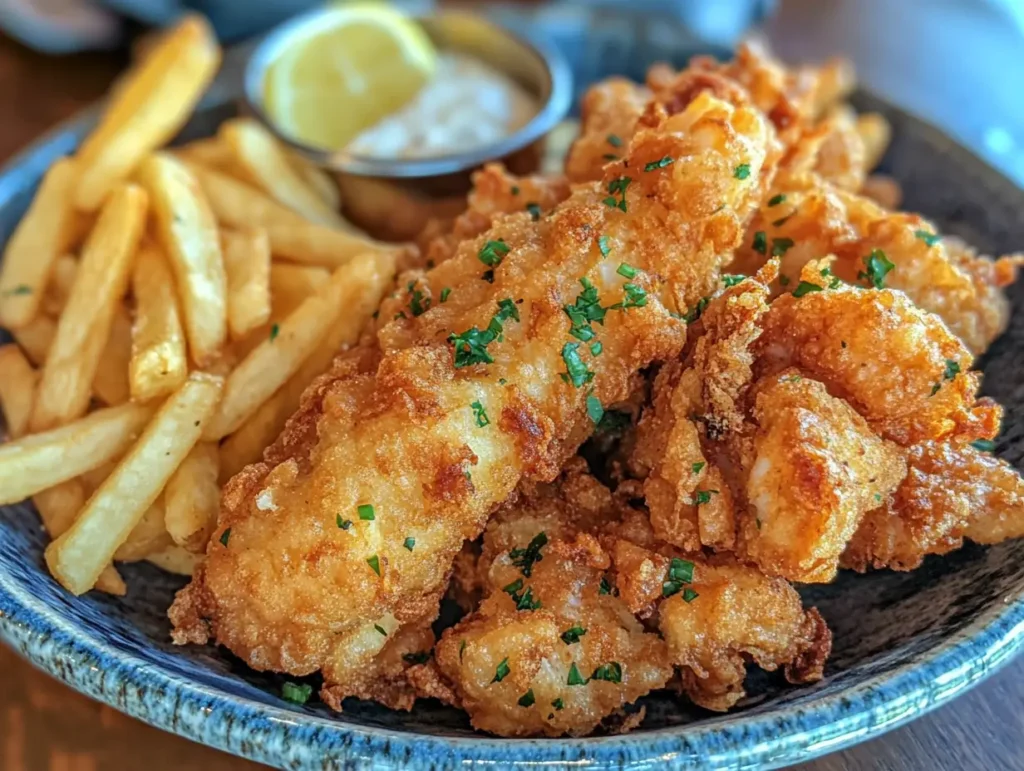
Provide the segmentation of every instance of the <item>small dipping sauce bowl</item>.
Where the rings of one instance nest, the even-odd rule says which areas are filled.
[[[328,150],[303,143],[281,131],[264,108],[265,83],[270,66],[290,45],[316,32],[333,11],[328,8],[301,15],[272,31],[253,51],[245,67],[244,92],[247,108],[284,142],[304,158],[335,174],[341,193],[345,217],[374,236],[394,240],[414,239],[430,219],[450,219],[465,208],[465,195],[471,188],[471,173],[487,162],[500,161],[515,174],[528,174],[539,168],[547,134],[565,118],[573,97],[571,71],[561,54],[545,45],[528,42],[478,15],[459,12],[440,13],[411,19],[421,26],[440,54],[448,52],[478,60],[511,79],[536,101],[537,111],[523,126],[493,142],[442,155],[414,158],[371,157],[358,155],[346,149]]]

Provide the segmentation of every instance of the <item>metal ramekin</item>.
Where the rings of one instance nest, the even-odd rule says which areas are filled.
[[[308,146],[282,133],[263,110],[264,80],[270,64],[294,41],[309,33],[336,9],[327,8],[302,15],[275,29],[255,48],[246,65],[243,90],[249,110],[295,151],[323,168],[336,173],[348,216],[375,235],[400,240],[414,237],[431,217],[450,217],[460,209],[470,185],[470,173],[488,161],[502,160],[514,173],[529,173],[536,170],[542,156],[544,138],[567,114],[572,98],[572,74],[561,54],[547,46],[526,41],[480,16],[459,12],[444,12],[416,19],[440,50],[453,50],[468,54],[507,74],[538,100],[539,111],[524,127],[496,142],[450,155],[419,159],[381,159],[355,155],[344,150],[330,151]]]

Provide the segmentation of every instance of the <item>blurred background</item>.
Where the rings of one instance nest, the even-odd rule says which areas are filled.
[[[725,55],[745,35],[763,35],[784,59],[812,61],[839,53],[853,59],[862,85],[937,125],[1024,186],[1024,3],[1019,0],[565,0],[509,2],[463,2],[444,2],[445,6],[472,7],[523,33],[553,40],[569,58],[580,86],[605,74],[623,72],[639,78],[651,61],[666,60],[681,65],[694,53]],[[207,14],[224,42],[245,44],[284,19],[317,4],[303,0],[0,0],[0,26],[12,40],[49,57],[42,76],[73,85],[78,77],[84,88],[67,90],[69,94],[89,93],[89,76],[77,63],[117,72],[132,41],[151,29],[167,25],[188,8]],[[440,4],[434,0],[399,0],[396,4],[413,11],[426,11]],[[107,51],[105,56],[66,57],[84,51]],[[2,93],[13,103],[23,101],[7,90]],[[0,66],[0,87],[10,76]],[[61,66],[62,57],[76,66]]]

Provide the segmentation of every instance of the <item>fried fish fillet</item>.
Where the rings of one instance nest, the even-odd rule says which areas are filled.
[[[500,218],[486,234],[464,242],[453,257],[430,271],[421,285],[430,310],[391,321],[380,333],[380,351],[361,360],[342,359],[304,395],[304,403],[264,462],[247,467],[225,488],[220,520],[203,566],[169,611],[177,643],[215,639],[256,669],[308,674],[321,669],[332,704],[347,694],[373,694],[379,654],[402,629],[431,620],[462,541],[478,536],[492,510],[524,479],[551,480],[593,428],[587,402],[605,404],[626,398],[632,375],[651,362],[676,355],[684,340],[686,324],[675,316],[708,292],[721,262],[737,243],[750,212],[771,182],[760,173],[772,138],[758,111],[701,93],[679,112],[637,132],[622,163],[607,168],[603,182],[580,185],[550,215],[535,221],[528,212]]]

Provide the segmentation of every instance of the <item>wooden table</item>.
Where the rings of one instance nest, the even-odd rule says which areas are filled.
[[[108,771],[144,767],[149,771],[193,768],[211,771],[253,769],[259,766],[203,747],[142,724],[75,693],[16,658],[10,651],[0,646],[0,771]],[[1024,659],[1019,659],[1001,674],[947,707],[883,737],[800,767],[806,771],[838,771],[926,769],[937,771],[1024,769]],[[123,57],[113,54],[91,54],[59,59],[44,58],[0,37],[0,104],[5,107],[0,127],[0,160],[6,159],[38,134],[99,97],[124,64]]]

